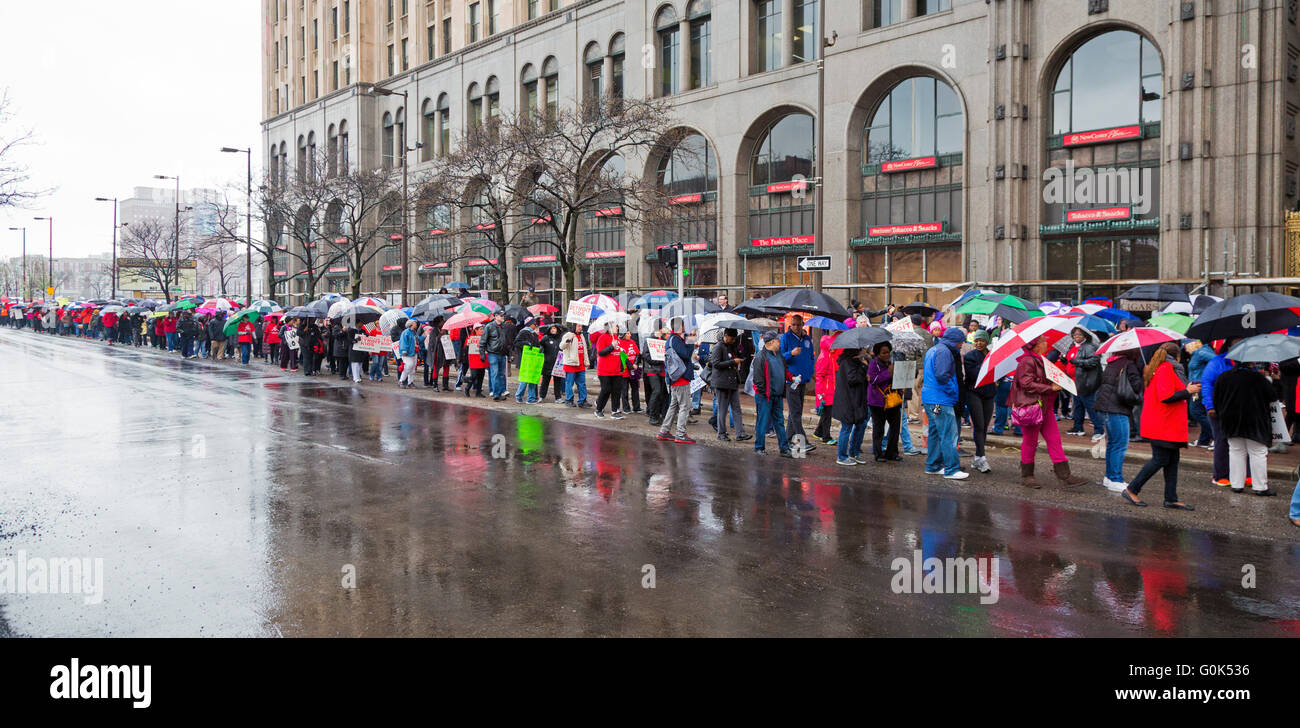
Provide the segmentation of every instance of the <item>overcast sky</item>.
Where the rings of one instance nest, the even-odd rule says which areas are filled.
[[[218,153],[223,146],[254,149],[254,178],[260,167],[260,8],[256,0],[66,0],[57,3],[0,0],[0,87],[8,90],[17,125],[34,131],[35,143],[20,152],[38,187],[56,188],[29,209],[0,211],[0,257],[18,255],[21,235],[8,227],[27,226],[28,252],[48,246],[47,223],[31,219],[35,216],[54,216],[54,257],[78,257],[111,250],[112,204],[95,202],[95,196],[127,198],[135,186],[171,186],[175,182],[152,180],[153,174],[180,175],[183,188],[216,186],[245,180],[245,156]]]

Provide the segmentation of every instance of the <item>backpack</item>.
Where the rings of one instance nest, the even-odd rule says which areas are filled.
[[[680,379],[686,375],[687,367],[671,345],[665,346],[665,370],[666,382],[670,384]]]

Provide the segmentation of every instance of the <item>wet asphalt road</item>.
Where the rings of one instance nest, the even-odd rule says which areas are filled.
[[[249,369],[0,329],[0,556],[103,558],[104,601],[87,606],[80,595],[0,594],[0,636],[411,636],[474,635],[702,636],[709,635],[962,636],[1289,635],[1300,633],[1300,547],[1294,539],[1267,539],[1033,502],[1002,492],[930,487],[916,466],[892,471],[744,456],[550,419],[421,398],[255,365]],[[919,549],[925,557],[996,557],[1000,575],[998,602],[983,605],[978,594],[895,594],[892,562]],[[1255,587],[1241,585],[1246,564],[1253,568]],[[644,588],[646,565],[653,567],[655,589]],[[342,585],[355,572],[356,588]]]

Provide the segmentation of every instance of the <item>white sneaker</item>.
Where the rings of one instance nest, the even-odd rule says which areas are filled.
[[[1093,442],[1097,442],[1103,439],[1105,435],[1101,433],[1093,435],[1091,439]]]
[[[1112,481],[1104,477],[1102,483],[1109,491],[1118,492],[1125,490],[1127,487],[1126,483],[1119,481]]]
[[[982,473],[988,473],[992,471],[988,463],[986,457],[980,456],[974,458],[972,463],[976,470]]]
[[[954,480],[964,480],[969,478],[969,473],[962,471],[958,471],[952,474],[943,476],[945,479]]]

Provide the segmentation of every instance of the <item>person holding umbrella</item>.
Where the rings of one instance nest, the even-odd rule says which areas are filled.
[[[751,367],[757,413],[755,428],[755,454],[766,455],[765,445],[767,430],[775,429],[781,457],[792,458],[782,417],[782,404],[788,376],[779,338],[775,331],[765,331],[761,337],[762,346],[758,351]]]
[[[1101,484],[1109,490],[1117,492],[1124,490],[1127,486],[1123,479],[1122,468],[1129,444],[1130,424],[1134,408],[1141,403],[1144,384],[1138,349],[1119,350],[1107,360],[1096,396],[1095,410],[1106,418],[1106,430],[1107,434],[1105,475]]]
[[[893,388],[894,365],[892,343],[881,341],[874,345],[867,373],[868,377],[867,402],[871,411],[873,438],[873,454],[876,462],[900,462],[899,449],[900,435],[906,431],[902,421],[903,406],[901,397]]]
[[[807,438],[802,422],[802,414],[806,384],[814,379],[814,351],[811,337],[804,327],[802,315],[794,314],[790,316],[790,328],[780,337],[781,351],[787,370],[792,378],[786,385],[785,394],[788,411],[786,419],[786,431],[788,436],[792,438],[797,435]],[[809,452],[817,447],[809,442],[804,449]]]
[[[541,401],[545,401],[549,389],[552,393],[554,402],[558,404],[563,401],[564,378],[552,374],[557,356],[560,356],[560,343],[563,333],[562,327],[557,324],[549,324],[540,340],[540,345],[543,351],[543,364],[541,385],[539,391],[539,397]]]
[[[1267,455],[1272,439],[1271,406],[1278,398],[1270,379],[1248,362],[1236,360],[1234,368],[1220,375],[1215,384],[1215,401],[1220,423],[1228,443],[1230,487],[1234,493],[1244,493],[1247,475],[1252,474],[1252,494],[1262,496],[1275,496],[1276,492],[1267,486]]]
[[[975,456],[972,464],[980,473],[987,473],[991,471],[986,458],[986,444],[987,432],[994,414],[994,402],[997,386],[994,382],[980,387],[975,386],[978,375],[992,340],[988,330],[978,329],[971,333],[972,348],[963,355],[962,360],[964,368],[964,390],[972,427],[972,438],[975,444]]]
[[[606,404],[611,402],[612,418],[618,420],[623,418],[622,409],[623,364],[624,354],[618,343],[618,325],[612,322],[604,323],[604,330],[593,337],[593,345],[596,351],[597,373],[600,383],[600,393],[597,398],[594,416],[603,419]]]
[[[1101,360],[1098,354],[1096,341],[1092,334],[1083,328],[1074,328],[1071,333],[1072,338],[1075,343],[1068,356],[1070,362],[1073,366],[1073,378],[1077,392],[1075,399],[1073,417],[1073,428],[1068,434],[1076,436],[1086,436],[1083,427],[1085,416],[1093,422],[1092,441],[1097,441],[1104,437],[1105,431],[1104,423],[1094,410],[1096,392],[1100,384],[1101,370]]]
[[[236,329],[237,339],[240,349],[241,363],[245,366],[249,365],[254,337],[254,325],[250,318],[246,316],[240,319]]]
[[[923,362],[923,385],[921,395],[922,403],[928,418],[926,473],[952,480],[964,480],[970,475],[961,470],[957,446],[957,430],[956,407],[959,401],[960,378],[958,374],[959,350],[966,336],[958,327],[945,330],[938,342],[926,352]]]
[[[1022,431],[1021,482],[1023,486],[1036,489],[1042,487],[1034,478],[1036,452],[1040,433],[1047,447],[1056,477],[1063,485],[1072,487],[1083,484],[1087,480],[1072,475],[1061,443],[1059,427],[1053,417],[1056,396],[1062,387],[1047,380],[1044,357],[1052,347],[1046,335],[1032,340],[1018,360],[1009,401],[1013,408],[1013,423],[1019,425]]]
[[[825,444],[829,445],[837,442],[831,432],[831,427],[837,366],[835,352],[830,348],[836,335],[833,331],[822,336],[819,343],[820,351],[815,367],[815,398],[819,411],[819,422],[813,434]]]
[[[728,420],[733,420],[738,440],[748,439],[743,426],[742,413],[738,396],[741,383],[739,377],[740,365],[744,362],[737,349],[738,330],[729,328],[724,330],[721,340],[712,346],[710,354],[710,361],[712,372],[710,383],[714,391],[717,404],[715,417],[718,440],[729,442],[728,427]]]
[[[842,424],[837,437],[837,465],[854,466],[868,462],[861,456],[861,447],[869,414],[869,379],[867,363],[863,359],[864,350],[856,348],[841,348],[836,363],[835,387],[837,394],[832,405],[832,416]]]
[[[1165,483],[1164,506],[1171,509],[1194,510],[1191,506],[1179,500],[1177,494],[1178,466],[1181,448],[1187,447],[1188,430],[1187,401],[1202,389],[1198,382],[1185,383],[1169,358],[1178,356],[1178,344],[1167,341],[1157,349],[1144,369],[1145,386],[1140,427],[1140,434],[1151,443],[1152,456],[1121,494],[1131,505],[1143,507],[1148,505],[1137,497],[1145,483],[1158,471],[1163,469]]]
[[[1214,435],[1213,450],[1213,463],[1212,484],[1225,488],[1230,485],[1229,474],[1229,455],[1227,439],[1220,421],[1213,397],[1217,380],[1220,376],[1233,368],[1233,363],[1227,358],[1226,353],[1241,337],[1232,337],[1224,340],[1219,348],[1218,354],[1206,365],[1199,381],[1201,387],[1200,398],[1206,411]]]

